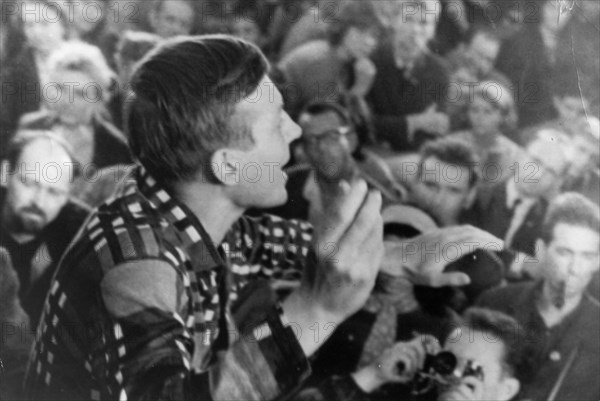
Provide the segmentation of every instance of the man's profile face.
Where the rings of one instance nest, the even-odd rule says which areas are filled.
[[[451,396],[466,393],[470,396],[475,395],[471,399],[497,401],[510,400],[514,395],[506,386],[506,380],[510,377],[509,373],[505,370],[503,361],[505,353],[505,344],[492,334],[470,329],[463,327],[455,330],[448,338],[443,349],[452,352],[457,358],[459,372],[463,371],[468,362],[472,361],[482,367],[483,375],[483,380],[472,377],[466,381],[479,380],[478,392],[473,392],[466,386],[455,385],[443,391],[439,399],[465,399]],[[462,384],[466,383],[463,378]]]
[[[445,226],[457,224],[462,210],[468,206],[473,191],[471,187],[469,178],[471,173],[468,167],[446,163],[434,157],[429,157],[421,162],[420,173],[411,187],[411,200],[419,207],[431,215],[441,226]]]
[[[168,38],[180,35],[189,35],[192,30],[194,19],[194,10],[191,5],[179,0],[167,0],[162,2],[158,10],[154,12],[150,19],[150,22],[155,33],[164,38]]]
[[[7,191],[3,218],[6,218],[5,224],[15,233],[36,235],[57,217],[63,207],[67,203],[70,188],[69,165],[71,161],[70,157],[62,147],[46,139],[39,139],[30,143],[24,148],[12,174],[7,177]]]
[[[545,139],[536,139],[528,145],[518,164],[516,171],[519,175],[514,177],[517,188],[521,194],[530,197],[538,198],[550,196],[562,183],[563,178],[568,162],[567,158],[564,153],[564,145],[560,143],[560,133],[557,133],[554,140],[550,141]]]
[[[326,112],[314,115],[304,114],[300,116],[299,122],[302,129],[302,134],[304,149],[307,157],[312,166],[323,176],[332,180],[339,179],[347,175],[349,169],[353,168],[352,150],[355,145],[354,141],[348,136],[353,134],[348,132],[345,136],[341,133],[351,129],[342,120],[338,114],[332,111]]]
[[[547,284],[554,290],[564,291],[566,297],[579,296],[585,291],[594,274],[599,269],[600,235],[589,227],[572,225],[565,223],[559,223],[553,229],[552,238],[548,244],[542,244],[543,252],[542,263]]]
[[[236,106],[236,114],[239,124],[249,128],[254,139],[254,143],[249,149],[238,152],[240,159],[236,161],[239,174],[239,182],[233,189],[233,196],[237,204],[243,207],[267,208],[283,204],[288,199],[285,185],[287,177],[283,172],[283,167],[288,163],[290,156],[289,146],[292,141],[300,136],[300,127],[293,122],[283,107],[283,98],[270,79],[266,76],[259,84],[256,90]]]

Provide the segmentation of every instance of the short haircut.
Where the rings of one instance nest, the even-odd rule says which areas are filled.
[[[132,31],[128,30],[123,33],[118,43],[116,52],[122,61],[128,63],[134,63],[140,60],[163,39],[157,35],[151,33],[139,31]]]
[[[269,65],[261,51],[254,45],[237,38],[225,35],[211,35],[196,37],[180,37],[165,41],[144,58],[131,79],[132,94],[126,102],[125,126],[133,155],[144,165],[153,176],[165,185],[193,179],[209,162],[214,152],[225,147],[249,148],[254,142],[250,130],[245,127],[238,127],[232,118],[236,104],[255,91],[263,77],[268,73]],[[208,168],[203,170],[205,178],[215,180]]]
[[[66,42],[50,56],[47,64],[48,70],[53,71],[60,70],[77,71],[89,75],[92,79],[94,83],[98,84],[103,91],[109,90],[115,78],[114,73],[109,66],[105,58],[98,47],[83,42],[75,41]]]
[[[504,347],[504,354],[501,362],[505,372],[521,381],[526,381],[532,373],[530,364],[528,363],[527,350],[525,346],[525,339],[520,337],[525,333],[519,323],[513,318],[502,312],[485,308],[472,307],[465,310],[462,316],[462,324],[467,326],[470,331],[477,331],[485,334],[491,341],[497,339],[503,343]]]
[[[580,193],[566,192],[556,197],[551,203],[546,214],[542,227],[541,239],[548,244],[553,240],[553,232],[555,227],[560,223],[587,228],[600,234],[600,207]]]
[[[351,1],[349,2],[342,2],[338,13],[331,16],[332,21],[328,27],[327,32],[327,39],[332,46],[336,46],[340,45],[347,31],[354,27],[361,31],[372,30],[379,34],[383,28],[383,23],[370,1]]]
[[[19,129],[14,137],[10,142],[7,147],[5,159],[8,165],[11,169],[15,168],[24,149],[30,144],[36,141],[41,140],[51,141],[55,145],[62,147],[68,155],[73,165],[73,177],[76,178],[80,175],[81,169],[74,155],[74,152],[69,143],[60,136],[49,130],[37,129],[39,130],[29,129]]]
[[[332,113],[336,114],[343,124],[352,126],[353,123],[349,114],[348,110],[341,105],[337,103],[331,102],[313,102],[304,107],[299,114],[299,116],[306,114],[313,116],[321,115],[327,113]]]
[[[450,136],[427,142],[422,146],[419,152],[419,176],[422,172],[423,162],[428,158],[433,157],[445,163],[460,167],[466,167],[469,171],[469,183],[470,187],[474,187],[480,179],[478,166],[479,160],[471,145],[463,139]]]

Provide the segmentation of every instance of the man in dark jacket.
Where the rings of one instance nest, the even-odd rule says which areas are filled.
[[[87,216],[89,208],[83,204],[72,201],[69,194],[75,173],[73,159],[67,143],[56,137],[43,131],[21,131],[18,138],[13,141],[7,151],[7,161],[3,177],[3,186],[0,193],[0,206],[2,215],[0,243],[9,253],[20,281],[19,297],[24,309],[30,318],[33,329],[41,313],[43,302],[49,289],[50,281],[59,260]]]
[[[521,398],[527,400],[597,400],[600,396],[600,387],[596,376],[600,366],[600,324],[598,303],[586,294],[586,289],[593,276],[599,270],[600,220],[599,207],[579,193],[565,193],[556,198],[550,206],[537,247],[542,279],[538,282],[511,285],[484,293],[479,303],[483,306],[502,311],[514,317],[525,327],[532,365],[532,379],[523,383]]]

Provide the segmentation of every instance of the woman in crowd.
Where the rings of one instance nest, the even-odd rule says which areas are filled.
[[[523,149],[507,137],[510,132],[515,129],[517,121],[514,100],[509,90],[497,82],[489,81],[483,81],[478,86],[471,101],[466,106],[464,112],[467,116],[469,129],[454,134],[465,139],[471,143],[481,162],[480,168],[483,185],[499,182],[511,175],[514,171],[514,163],[518,161]]]
[[[126,141],[122,133],[108,121],[106,105],[110,97],[110,88],[114,81],[114,75],[97,47],[81,42],[68,42],[53,54],[48,63],[50,80],[53,84],[44,92],[44,102],[41,110],[23,116],[19,124],[24,128],[37,129],[51,129],[61,135],[72,145],[83,172],[81,187],[74,191],[76,196],[86,191],[86,187],[94,183],[100,169],[119,164],[129,164],[131,160]]]

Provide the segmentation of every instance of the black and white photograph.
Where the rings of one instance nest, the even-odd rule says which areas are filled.
[[[0,0],[0,401],[600,401],[600,0]]]

